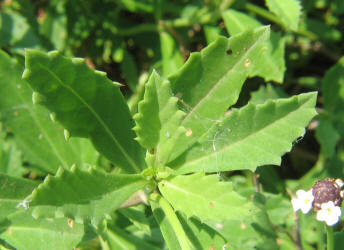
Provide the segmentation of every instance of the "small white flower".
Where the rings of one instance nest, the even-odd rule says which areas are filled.
[[[344,184],[343,180],[339,179],[336,179],[335,181],[337,185],[341,188],[344,186]]]
[[[317,213],[317,220],[321,221],[325,221],[327,224],[327,225],[331,226],[337,223],[338,222],[341,215],[341,208],[337,206],[334,205],[333,201],[329,201],[329,202],[321,204],[321,211],[320,209]]]
[[[301,209],[301,211],[305,214],[309,212],[311,210],[314,197],[312,193],[312,189],[308,191],[307,192],[303,190],[299,190],[296,192],[297,198],[294,198],[291,200],[293,208],[295,212]]]

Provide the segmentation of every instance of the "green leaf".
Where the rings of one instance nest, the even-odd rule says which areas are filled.
[[[188,219],[180,213],[178,213],[178,217],[186,233],[194,248],[195,249],[223,249],[230,250],[232,249],[229,244],[226,244],[226,240],[216,231],[207,225],[201,222],[195,218],[190,218]]]
[[[149,201],[152,208],[153,214],[157,221],[160,227],[163,236],[167,245],[170,250],[178,250],[176,249],[186,250],[191,249],[189,240],[186,235],[184,230],[177,216],[174,211],[170,205],[164,198],[157,194],[152,194]]]
[[[163,31],[159,33],[160,37],[160,43],[162,59],[162,74],[163,76],[167,76],[175,72],[181,67],[183,63],[183,59],[181,54],[179,50],[179,46],[178,45],[174,39],[169,33]]]
[[[255,69],[257,61],[262,51],[266,47],[269,31],[269,27],[263,27],[253,31],[249,30],[243,33],[228,39],[221,37],[200,52],[191,54],[188,60],[181,69],[169,78],[171,82],[173,93],[180,98],[183,106],[187,113],[182,122],[182,127],[183,125],[188,131],[178,139],[178,148],[173,153],[170,160],[174,159],[198,140],[214,124],[222,117],[229,107],[237,101],[242,86],[245,80],[252,72]]]
[[[268,100],[273,99],[284,98],[288,97],[288,96],[281,87],[278,86],[276,87],[271,84],[267,84],[266,86],[263,85],[259,87],[260,88],[256,91],[251,92],[250,95],[251,95],[250,102],[254,104],[262,104]]]
[[[40,34],[46,38],[53,45],[55,49],[62,51],[65,47],[67,42],[68,35],[67,26],[68,22],[68,18],[66,14],[65,3],[61,1],[52,3],[49,7],[44,9],[46,13],[44,18],[39,26]]]
[[[270,11],[279,17],[281,21],[285,26],[286,27],[292,30],[298,30],[300,19],[301,14],[302,12],[301,8],[301,4],[299,0],[282,0],[284,1],[276,0],[266,0],[266,4]]]
[[[220,224],[210,225],[214,229],[221,233],[227,241],[229,246],[230,246],[234,249],[248,249],[252,250],[257,249],[272,250],[279,249],[276,243],[277,237],[275,230],[276,230],[272,225],[264,207],[264,197],[258,193],[255,193],[250,191],[248,196],[253,197],[253,202],[257,209],[257,211],[254,215],[247,217],[241,221],[235,219],[231,220],[227,220]]]
[[[71,136],[84,137],[90,138],[97,150],[127,172],[139,172],[144,166],[144,162],[143,153],[137,142],[133,141],[134,133],[131,129],[134,125],[130,115],[129,110],[119,89],[119,87],[114,85],[102,72],[91,70],[81,58],[69,59],[56,52],[45,53],[33,50],[27,50],[25,62],[26,67],[22,77],[27,80],[33,89],[38,92],[37,96],[43,99],[41,103],[56,114],[56,119],[70,132]]]
[[[66,218],[56,219],[35,219],[27,212],[22,212],[9,216],[7,224],[0,224],[0,238],[12,246],[16,249],[35,250],[43,250],[50,249],[63,250],[75,248],[81,240],[84,233],[84,225],[72,222]]]
[[[322,153],[326,155],[326,156],[330,158],[335,155],[336,150],[336,146],[341,136],[334,126],[334,125],[329,118],[321,116],[319,120],[319,124],[316,130],[316,137],[317,139],[320,144]]]
[[[132,195],[136,191],[143,188],[146,182],[140,175],[131,175],[107,174],[101,171],[93,169],[89,171],[83,171],[73,167],[72,171],[60,169],[55,177],[48,176],[42,184],[38,186],[29,197],[26,198],[33,211],[32,213],[34,217],[65,217],[72,218],[79,222],[87,220],[92,222],[92,224],[98,224],[100,220],[105,217],[110,217],[110,213],[116,209]]]
[[[156,161],[155,165],[162,165],[168,161],[168,158],[172,151],[176,143],[176,140],[185,132],[184,128],[179,125],[184,116],[184,112],[178,110],[177,103],[178,99],[172,95],[169,81],[161,78],[156,71],[153,71],[146,86],[144,97],[144,99],[139,103],[138,112],[134,117],[137,125],[134,129],[139,137],[137,139],[141,145],[149,150],[154,149],[156,156]]]
[[[224,171],[244,169],[248,169],[253,171],[259,166],[271,164],[276,165],[280,164],[282,155],[290,150],[294,141],[305,133],[304,128],[315,115],[316,112],[314,108],[317,94],[314,92],[302,94],[287,99],[271,100],[261,105],[254,105],[250,103],[241,109],[232,109],[232,112],[227,116],[204,138],[202,142],[198,143],[186,153],[171,163],[171,167],[175,168],[178,174],[202,171],[209,172]]]
[[[0,86],[2,93],[0,100],[0,119],[4,126],[14,134],[14,140],[23,153],[24,159],[46,172],[55,173],[60,165],[68,169],[72,164],[76,163],[81,166],[85,163],[91,164],[95,164],[98,156],[92,145],[84,139],[75,139],[67,143],[63,135],[63,130],[61,126],[51,121],[53,114],[49,115],[49,113],[45,108],[32,104],[32,91],[28,84],[20,78],[21,73],[23,68],[16,60],[12,59],[4,52],[0,50]]]
[[[164,180],[159,183],[158,187],[163,196],[173,207],[176,210],[182,211],[187,217],[196,216],[202,222],[222,223],[223,221],[233,219],[242,220],[246,217],[251,216],[256,212],[253,204],[233,190],[232,184],[229,182],[223,182],[219,181],[218,175],[206,175],[203,173],[194,174],[185,176],[177,176],[168,180]]]
[[[25,18],[16,12],[8,11],[1,11],[0,16],[0,47],[8,46],[10,45],[12,49],[18,48],[22,49],[23,48],[36,47],[39,41],[33,31],[33,30],[27,22]]]
[[[344,114],[343,112],[344,104],[344,58],[343,56],[339,61],[326,72],[322,80],[321,88],[323,95],[324,106],[327,111],[332,113],[340,119]]]
[[[152,234],[148,219],[146,214],[145,211],[146,206],[145,205],[141,205],[141,206],[130,207],[123,209],[118,210],[119,212],[120,213],[129,219],[137,228],[141,230],[148,235],[151,235]]]
[[[138,78],[137,66],[136,65],[135,60],[131,54],[125,49],[124,48],[123,55],[123,59],[120,66],[121,66],[121,70],[125,78],[128,85],[133,92],[137,91],[136,90],[136,87],[138,83],[139,79]]]
[[[343,230],[339,232],[335,232],[334,235],[334,250],[340,250],[344,244],[344,230]]]
[[[248,15],[238,11],[232,9],[228,9],[228,10],[222,12],[222,17],[224,21],[227,32],[232,36],[236,34],[238,34],[245,31],[249,29],[253,29],[262,26],[262,25],[259,21],[252,17]]]
[[[0,173],[8,174],[8,175],[20,177],[25,173],[26,169],[22,167],[22,158],[21,160],[22,155],[20,151],[18,150],[16,145],[13,140],[1,140],[0,138]]]
[[[311,32],[315,34],[319,37],[319,40],[322,40],[327,42],[328,43],[339,42],[342,38],[342,32],[334,27],[327,24],[323,20],[319,20],[308,17],[304,19],[304,27],[300,28],[308,32]]]
[[[132,234],[130,234],[116,226],[111,226],[113,227],[107,227],[101,235],[101,242],[103,249],[107,249],[109,250],[113,249],[120,250],[120,249],[125,250],[135,250],[139,249],[146,250],[156,250],[161,249],[151,244],[144,240],[137,237]]]
[[[204,33],[207,43],[208,44],[209,44],[215,41],[219,36],[223,35],[222,32],[223,30],[218,26],[208,25],[204,25],[203,27]]]
[[[0,181],[1,185],[0,186],[0,222],[4,219],[9,215],[17,210],[17,206],[22,202],[25,197],[31,193],[34,188],[39,184],[35,182],[27,179],[13,177],[0,173]]]
[[[285,40],[279,33],[275,32],[271,32],[270,38],[270,42],[267,50],[263,52],[258,61],[257,66],[252,75],[262,76],[266,81],[272,80],[277,82],[282,83],[284,77],[285,67],[284,53],[285,47]],[[231,36],[245,31],[249,29],[253,29],[262,26],[258,21],[250,16],[235,10],[227,10],[222,12],[222,16],[225,23],[225,26],[228,32]]]

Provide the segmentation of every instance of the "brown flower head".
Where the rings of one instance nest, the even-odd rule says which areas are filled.
[[[325,178],[327,179],[317,181],[312,188],[312,190],[314,198],[313,205],[314,211],[318,212],[317,211],[321,210],[321,204],[326,203],[330,201],[333,201],[334,205],[340,207],[343,199],[341,195],[341,186],[332,178]]]

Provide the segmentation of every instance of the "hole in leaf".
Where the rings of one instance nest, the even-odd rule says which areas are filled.
[[[230,55],[234,52],[230,49],[228,49],[226,52],[227,55]]]

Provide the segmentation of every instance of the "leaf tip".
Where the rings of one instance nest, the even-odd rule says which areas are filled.
[[[117,87],[124,87],[125,85],[115,81],[113,81],[113,84]]]
[[[71,167],[72,168],[70,168],[72,173],[75,173],[77,169],[77,166],[75,162]]]
[[[57,171],[55,176],[58,177],[62,176],[62,175],[64,171],[63,167],[59,167]]]

